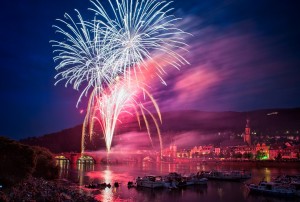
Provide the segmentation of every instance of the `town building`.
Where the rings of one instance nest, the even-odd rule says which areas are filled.
[[[249,145],[247,146],[251,146],[251,134],[250,125],[250,121],[248,118],[246,121],[245,133],[244,136],[244,142],[245,142]]]

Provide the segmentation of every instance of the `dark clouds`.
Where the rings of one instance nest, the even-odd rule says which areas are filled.
[[[194,34],[188,41],[190,46],[189,53],[185,54],[191,65],[185,66],[179,71],[175,70],[169,71],[166,77],[167,87],[156,83],[152,84],[155,88],[154,95],[163,111],[182,109],[217,110],[245,110],[274,107],[297,107],[300,103],[300,80],[298,79],[300,71],[300,42],[299,38],[300,28],[298,20],[300,19],[299,6],[295,1],[240,1],[236,0],[220,1],[215,0],[209,1],[190,0],[185,2],[177,0],[173,4],[177,16],[183,18],[182,28]],[[82,122],[83,116],[79,112],[80,108],[85,108],[85,104],[80,105],[79,109],[74,108],[79,94],[70,87],[66,90],[62,84],[55,87],[53,78],[55,74],[52,49],[48,41],[56,37],[52,26],[57,18],[62,18],[65,11],[75,16],[74,7],[81,11],[84,17],[90,18],[91,14],[85,9],[92,5],[86,0],[73,1],[69,0],[56,1],[19,0],[15,1],[2,1],[0,7],[1,30],[0,34],[1,42],[0,50],[1,66],[0,82],[1,98],[1,122],[0,135],[5,135],[14,138],[44,134],[73,126]]]

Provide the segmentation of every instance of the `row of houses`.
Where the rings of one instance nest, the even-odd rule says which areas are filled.
[[[300,159],[300,145],[293,145],[287,142],[279,143],[268,145],[265,143],[257,143],[253,144],[250,127],[250,121],[251,120],[247,119],[244,133],[243,138],[231,139],[221,142],[219,146],[210,145],[196,146],[190,149],[182,149],[178,150],[176,145],[172,145],[167,149],[163,152],[163,156],[170,159],[179,158],[237,158],[257,159],[262,160],[288,159]],[[299,140],[299,136],[295,139]],[[288,130],[286,134],[289,134]],[[294,138],[290,138],[294,140]]]
[[[300,159],[300,145],[293,146],[288,143],[271,145],[268,145],[264,143],[258,143],[255,145],[251,146],[243,144],[239,145],[234,144],[230,145],[226,144],[222,144],[217,147],[213,145],[208,145],[196,146],[190,149],[177,149],[178,146],[172,145],[167,149],[163,151],[163,156],[171,158],[225,158],[223,159],[230,158],[243,158],[264,160],[287,159]]]

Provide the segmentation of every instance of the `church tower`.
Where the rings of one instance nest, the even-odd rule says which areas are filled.
[[[250,128],[250,121],[248,118],[246,121],[245,133],[244,136],[244,142],[246,142],[250,147],[251,143]]]

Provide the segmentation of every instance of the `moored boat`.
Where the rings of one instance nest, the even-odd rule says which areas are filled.
[[[192,181],[194,185],[207,184],[208,179],[204,177],[202,177],[199,173],[195,174],[192,173],[189,177],[189,181]]]
[[[182,175],[175,172],[171,173],[167,174],[169,175],[164,176],[163,180],[165,181],[165,187],[172,188],[184,187],[194,185],[207,184],[208,179],[203,177],[198,173],[199,174],[191,174],[188,176],[182,176]]]
[[[214,170],[210,172],[201,172],[200,176],[204,177],[208,179],[219,180],[237,181],[241,181],[246,180],[251,178],[251,174],[250,172],[240,171],[218,171]]]
[[[156,188],[164,187],[165,185],[164,181],[163,181],[161,176],[156,176],[148,175],[150,176],[145,176],[141,178],[139,176],[136,180],[136,183],[138,187]]]
[[[248,184],[246,185],[247,187],[250,191],[250,193],[258,193],[271,195],[278,196],[287,196],[292,197],[296,195],[296,190],[293,188],[289,186],[283,186],[283,185],[278,183],[272,182],[261,181],[258,185],[254,184]]]

